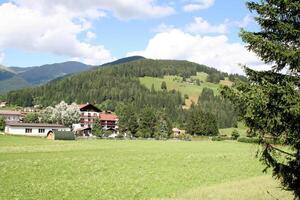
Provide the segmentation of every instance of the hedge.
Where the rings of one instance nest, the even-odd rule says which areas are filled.
[[[73,132],[69,131],[54,131],[54,139],[57,140],[75,140],[75,134]]]
[[[238,142],[251,143],[259,143],[260,141],[260,139],[259,138],[251,137],[253,138],[249,137],[241,137],[237,139]]]

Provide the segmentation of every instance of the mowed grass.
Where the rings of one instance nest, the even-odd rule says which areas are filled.
[[[174,90],[178,91],[182,93],[182,95],[186,94],[190,97],[189,98],[186,102],[187,106],[190,106],[191,102],[197,103],[198,102],[198,98],[205,87],[210,88],[214,91],[215,94],[218,94],[219,84],[209,83],[211,82],[206,82],[206,80],[207,74],[203,73],[197,73],[197,76],[192,76],[192,78],[197,79],[198,79],[204,82],[199,85],[198,87],[198,85],[187,82],[182,82],[180,81],[182,78],[178,76],[164,76],[164,78],[147,77],[143,77],[139,78],[140,82],[148,88],[151,89],[153,83],[155,90],[161,90],[161,85],[163,81],[165,81],[167,86],[168,91],[173,90]]]
[[[249,127],[245,126],[241,121],[240,123],[239,121],[238,126],[237,128],[231,127],[233,128],[229,128],[219,129],[220,134],[223,135],[228,135],[226,136],[230,137],[233,131],[236,130],[237,130],[241,137],[246,137],[248,128]]]
[[[262,196],[266,199],[275,199],[267,193],[276,195],[282,199],[292,199],[291,195],[280,190],[277,183],[268,175],[262,173],[263,166],[255,157],[257,146],[249,144],[227,141],[218,142],[204,141],[193,142],[175,141],[151,141],[89,140],[67,141],[51,141],[41,138],[20,137],[0,135],[0,199],[140,199],[210,199],[217,199],[227,195],[228,199],[253,199],[254,195]]]

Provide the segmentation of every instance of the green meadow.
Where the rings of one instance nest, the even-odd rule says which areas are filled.
[[[218,94],[219,84],[211,83],[206,81],[208,75],[207,74],[202,72],[198,72],[196,77],[195,76],[190,77],[195,80],[197,79],[201,81],[203,81],[198,85],[191,83],[187,81],[187,82],[182,81],[182,77],[176,76],[164,76],[164,78],[148,77],[143,77],[139,78],[140,82],[148,88],[151,89],[152,85],[154,85],[155,90],[161,90],[161,85],[163,81],[165,81],[167,86],[168,91],[169,90],[174,90],[178,91],[182,93],[182,95],[186,94],[190,97],[188,98],[190,99],[186,100],[186,105],[189,106],[192,102],[197,103],[199,97],[204,87],[210,88],[216,93],[214,94]],[[225,85],[231,84],[231,82],[225,80],[220,82],[220,84],[227,84]]]
[[[268,174],[261,173],[264,167],[255,156],[258,149],[257,145],[227,141],[218,142],[206,141],[171,141],[135,140],[131,141],[125,140],[88,140],[66,141],[52,141],[40,138],[23,137],[0,135],[0,199],[110,199],[237,199],[241,200],[248,199],[292,199],[291,194],[281,190],[278,183]]]

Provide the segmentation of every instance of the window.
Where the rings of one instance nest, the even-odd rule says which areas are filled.
[[[39,129],[38,132],[41,133],[45,133],[45,129]]]
[[[26,128],[25,131],[25,133],[32,133],[32,129],[30,128]]]

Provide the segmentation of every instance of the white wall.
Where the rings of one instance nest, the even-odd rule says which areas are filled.
[[[41,137],[47,136],[48,132],[53,130],[54,129],[60,131],[70,131],[70,128],[61,128],[43,127],[19,127],[11,126],[7,125],[5,128],[5,133],[9,134],[18,135],[36,136],[43,136]],[[32,133],[25,133],[25,129],[27,128],[32,129]],[[39,133],[39,129],[45,129],[45,132],[43,133]]]

